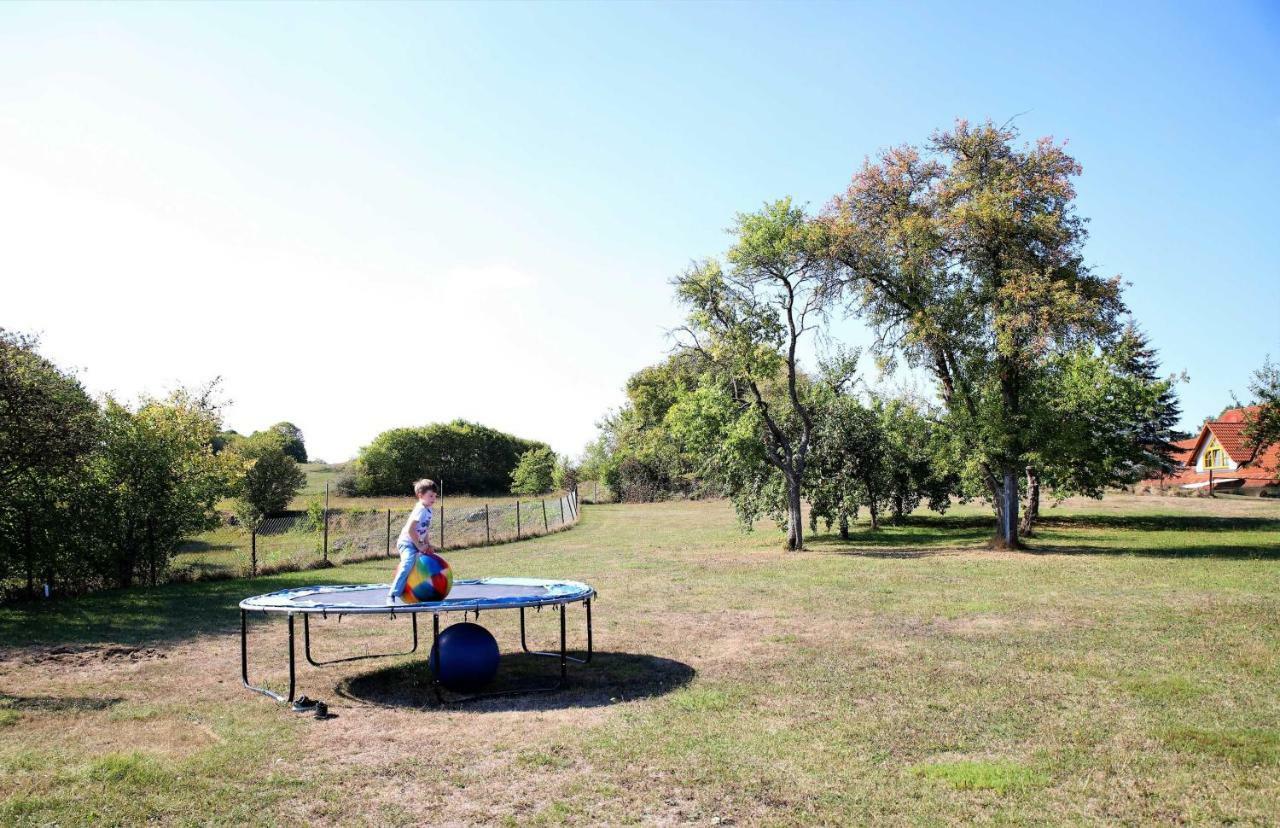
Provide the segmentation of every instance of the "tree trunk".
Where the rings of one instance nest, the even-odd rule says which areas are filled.
[[[1034,524],[1039,518],[1040,484],[1038,473],[1034,466],[1028,465],[1026,468],[1027,486],[1026,505],[1020,526],[1021,535],[1029,537],[1034,535]]]
[[[790,551],[798,551],[803,549],[803,532],[800,487],[798,481],[788,478],[787,482],[788,488],[788,531],[786,548]]]
[[[35,553],[30,514],[24,512],[24,543],[25,547],[27,592],[28,597],[35,597],[34,573],[35,567]]]
[[[839,526],[840,538],[843,540],[848,540],[850,536],[849,529],[849,518],[847,512],[841,510],[839,517]]]
[[[1014,468],[1008,467],[1003,470],[1000,492],[1001,507],[998,511],[1000,519],[999,533],[996,539],[997,545],[1002,548],[1014,549],[1019,548],[1018,533],[1018,515],[1019,511],[1018,488],[1017,482],[1018,474]]]
[[[894,495],[893,500],[893,523],[900,523],[904,516],[904,497],[899,493]]]

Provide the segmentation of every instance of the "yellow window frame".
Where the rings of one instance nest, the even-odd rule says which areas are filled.
[[[1214,438],[1207,446],[1203,456],[1203,465],[1205,469],[1223,469],[1228,468],[1226,460],[1226,455],[1219,442]]]

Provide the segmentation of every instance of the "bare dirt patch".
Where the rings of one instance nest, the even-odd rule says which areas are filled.
[[[40,650],[27,650],[17,654],[15,660],[22,664],[38,666],[49,665],[67,665],[80,667],[125,662],[134,663],[168,658],[168,654],[154,647],[138,646],[134,647],[114,645],[84,645],[82,646],[61,646]]]

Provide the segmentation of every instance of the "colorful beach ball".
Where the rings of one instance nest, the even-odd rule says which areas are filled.
[[[414,565],[408,576],[402,598],[405,603],[429,602],[443,600],[452,588],[453,574],[447,561],[435,553],[423,552],[418,554]]]

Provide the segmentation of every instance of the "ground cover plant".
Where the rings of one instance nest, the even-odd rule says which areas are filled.
[[[597,661],[561,692],[440,710],[424,691],[420,656],[300,670],[300,691],[331,701],[338,718],[324,723],[294,716],[238,685],[238,599],[300,583],[385,581],[389,567],[377,562],[242,581],[216,581],[104,592],[38,608],[0,608],[0,824],[139,822],[241,824],[426,821],[447,824],[658,823],[1079,822],[1275,822],[1280,811],[1280,508],[1266,500],[1109,497],[1048,508],[1032,552],[989,552],[990,516],[978,506],[916,517],[874,533],[856,523],[848,541],[819,532],[804,553],[781,552],[772,525],[744,536],[724,501],[589,506],[573,531],[453,556],[460,576],[521,574],[584,579],[596,586]],[[404,644],[405,620],[351,619],[318,622],[321,657]],[[253,624],[251,669],[278,687],[284,678],[283,622]],[[480,619],[511,649],[514,621],[495,612]],[[534,637],[552,637],[555,614],[531,616]],[[514,658],[508,672],[530,674],[539,667]]]

